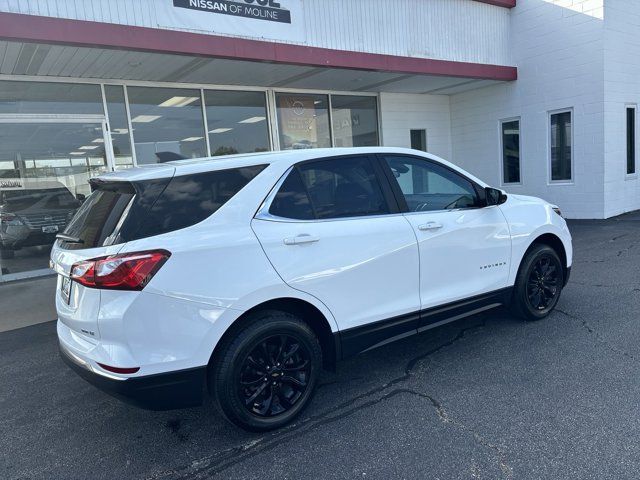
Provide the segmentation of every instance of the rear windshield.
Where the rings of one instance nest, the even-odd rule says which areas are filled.
[[[66,236],[73,238],[73,241],[60,241],[60,247],[67,249],[80,249],[111,245],[162,234],[191,226],[204,220],[215,212],[253,179],[267,165],[259,165],[241,168],[216,171],[138,182],[104,182],[95,180],[91,182],[93,191],[80,208],[64,232]]]

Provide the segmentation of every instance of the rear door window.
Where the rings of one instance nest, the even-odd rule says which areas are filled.
[[[295,167],[289,174],[283,183],[270,206],[269,213],[276,216],[291,219],[310,220],[315,218],[308,194],[298,170]]]
[[[191,226],[204,220],[215,212],[253,179],[267,165],[259,165],[240,168],[207,172],[139,182],[105,182],[98,180],[92,181],[93,192],[80,208],[64,232],[65,236],[72,237],[73,241],[60,241],[60,247],[67,249],[78,249],[112,245],[166,233]]]
[[[290,219],[326,219],[388,214],[390,210],[370,158],[366,156],[351,156],[334,158],[302,163],[293,169],[275,197],[269,211],[270,214]]]

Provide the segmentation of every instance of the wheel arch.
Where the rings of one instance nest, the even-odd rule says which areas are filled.
[[[552,233],[543,233],[535,238],[531,243],[525,252],[522,258],[521,263],[531,249],[537,245],[546,245],[552,248],[558,255],[562,263],[563,271],[563,278],[566,284],[568,277],[568,270],[567,251],[560,237]]]
[[[265,310],[276,310],[292,314],[303,320],[311,328],[318,338],[322,351],[324,368],[335,371],[337,361],[340,356],[340,345],[332,330],[330,322],[319,308],[305,300],[293,297],[283,297],[265,301],[254,306],[242,313],[225,331],[213,350],[208,364],[208,368],[215,362],[221,348],[228,338],[240,331],[250,318],[253,313]]]

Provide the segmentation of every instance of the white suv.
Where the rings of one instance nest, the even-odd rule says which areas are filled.
[[[553,309],[568,278],[572,259],[571,236],[558,208],[536,198],[504,194],[442,159],[418,151],[390,148],[303,150],[179,161],[102,175],[91,181],[92,192],[54,246],[50,260],[59,275],[56,302],[59,319],[57,329],[63,358],[83,377],[112,394],[148,408],[163,409],[200,404],[207,388],[229,420],[245,429],[264,430],[279,427],[292,420],[309,401],[322,367],[331,367],[340,359],[505,303],[526,320],[542,319]]]

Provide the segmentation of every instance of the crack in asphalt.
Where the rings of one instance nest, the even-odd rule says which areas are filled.
[[[403,374],[380,386],[368,390],[324,412],[306,418],[274,433],[218,452],[210,456],[199,459],[182,469],[174,469],[158,473],[148,478],[148,480],[164,478],[191,479],[210,478],[233,466],[253,457],[278,447],[283,443],[301,436],[322,426],[335,422],[401,394],[408,394],[418,396],[429,401],[440,421],[453,426],[471,435],[477,443],[492,452],[505,479],[511,480],[513,476],[512,468],[508,464],[506,452],[503,448],[489,441],[483,436],[463,423],[451,417],[440,402],[431,395],[408,388],[399,387],[389,390],[391,388],[407,381],[413,376],[415,367],[418,363],[463,339],[469,331],[483,329],[486,325],[484,318],[481,323],[461,329],[456,335],[449,340],[409,360],[406,365]],[[381,393],[383,395],[358,404],[360,401]]]
[[[560,309],[556,307],[555,311],[569,318],[580,322],[582,326],[586,331],[594,336],[598,342],[607,347],[611,351],[618,354],[622,355],[630,359],[635,361],[636,359],[634,355],[626,351],[619,348],[602,337],[587,321],[567,312]]]
[[[513,468],[508,464],[506,452],[499,446],[490,442],[481,435],[466,425],[454,419],[450,418],[441,403],[429,395],[416,391],[405,389],[406,392],[426,398],[431,402],[441,420],[445,423],[450,423],[460,429],[467,432],[473,436],[477,443],[495,452],[499,466],[505,478],[509,480],[513,478]]]
[[[626,283],[607,284],[597,283],[596,284],[587,282],[573,281],[572,279],[571,284],[574,285],[586,286],[600,288],[616,288],[635,287],[634,290],[640,285],[640,282]]]

